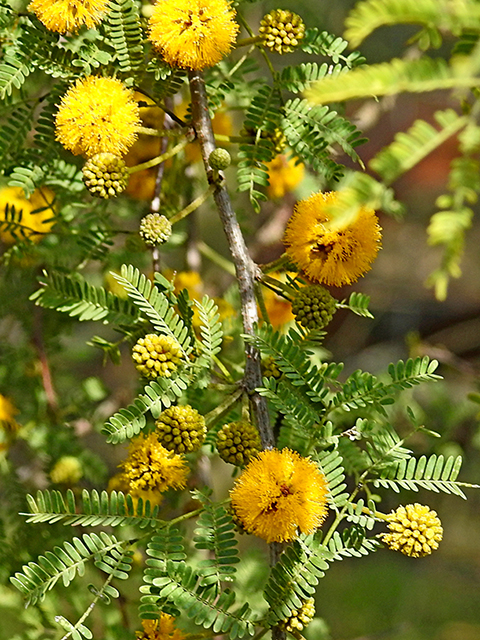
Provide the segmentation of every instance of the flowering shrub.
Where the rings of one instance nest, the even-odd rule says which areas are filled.
[[[383,232],[404,209],[390,185],[448,139],[458,136],[447,188],[428,227],[429,243],[445,247],[443,262],[430,279],[439,299],[446,297],[449,278],[459,276],[464,237],[478,194],[480,135],[477,68],[478,2],[362,0],[349,12],[345,40],[280,7],[261,17],[247,3],[224,0],[85,0],[33,0],[23,11],[0,1],[0,35],[5,45],[0,64],[0,237],[5,280],[0,286],[0,340],[7,356],[0,366],[0,472],[7,488],[0,502],[0,573],[8,609],[23,598],[28,611],[18,614],[22,629],[11,638],[182,640],[191,637],[300,639],[322,621],[316,616],[315,589],[329,567],[338,560],[397,550],[412,560],[436,552],[447,526],[431,508],[400,495],[405,489],[462,496],[474,485],[458,480],[462,459],[455,447],[448,455],[432,453],[429,439],[437,435],[414,390],[439,381],[438,362],[423,352],[397,362],[378,375],[360,370],[344,371],[327,336],[347,317],[372,318],[369,295],[343,287],[360,286],[364,275],[376,277]],[[376,154],[365,167],[358,150],[366,138],[343,113],[342,101],[452,88],[459,107],[435,113],[436,126],[420,120]],[[452,59],[412,54],[375,66],[354,50],[376,27],[405,22],[419,24],[415,53],[439,45],[443,33],[457,38]],[[420,440],[424,454],[414,454]]]

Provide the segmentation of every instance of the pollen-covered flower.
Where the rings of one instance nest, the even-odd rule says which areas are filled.
[[[163,411],[155,423],[157,437],[164,447],[176,453],[185,453],[195,451],[201,447],[206,434],[206,426],[204,417],[195,409],[188,405],[181,406],[177,405],[168,408]]]
[[[134,509],[136,510],[140,497],[144,503],[148,500],[151,504],[152,507],[160,505],[163,500],[163,495],[157,490],[142,490],[138,489],[134,490],[130,487],[130,483],[124,473],[117,473],[109,479],[107,490],[110,492],[114,491],[129,494],[132,498]]]
[[[235,12],[227,0],[160,0],[155,4],[150,21],[150,29],[149,38],[169,65],[182,67],[197,70],[212,66],[219,62],[233,47],[239,28],[238,24],[234,21]]]
[[[117,79],[97,76],[91,76],[78,80],[62,98],[56,117],[56,139],[75,155],[84,154],[87,158],[99,153],[111,153],[117,156],[123,156],[137,139],[137,130],[140,124],[139,109],[132,92]]]
[[[119,465],[122,469],[123,478],[131,492],[148,491],[165,492],[168,488],[181,489],[185,487],[188,474],[188,467],[184,457],[168,450],[160,444],[155,432],[146,436],[142,434],[132,440],[130,444],[128,458]]]
[[[443,528],[436,512],[425,505],[415,503],[399,507],[387,516],[388,526],[391,532],[381,534],[381,538],[390,549],[399,551],[411,557],[422,557],[430,554],[437,549],[443,536]]]
[[[93,28],[102,18],[105,13],[108,6],[108,0],[32,0],[27,8],[38,16],[37,17],[45,26],[49,30],[61,33],[70,32],[76,32],[81,27]]]
[[[0,393],[0,428],[7,432],[13,433],[19,430],[19,426],[15,419],[15,415],[20,412],[19,411],[10,399]]]
[[[137,631],[136,634],[138,640],[183,640],[187,637],[182,631],[175,626],[175,618],[163,612],[160,613],[160,618],[156,620],[142,620],[143,631]]]
[[[258,431],[254,426],[248,422],[242,420],[226,424],[218,431],[216,445],[218,451],[220,456],[224,461],[235,465],[242,466],[249,462],[255,456],[259,453],[262,447]]]
[[[68,484],[70,485],[75,484],[83,477],[83,469],[80,460],[74,456],[63,456],[55,464],[50,473],[51,481],[56,484]]]
[[[147,334],[144,338],[140,338],[134,346],[132,350],[132,357],[135,362],[136,369],[144,376],[148,378],[154,379],[159,376],[164,377],[170,377],[176,369],[182,358],[182,351],[179,343],[173,338],[169,336],[151,334]]]
[[[296,159],[292,158],[288,159],[285,154],[279,154],[271,161],[266,164],[269,176],[269,185],[267,189],[269,197],[276,199],[280,199],[297,187],[304,177],[305,169],[303,163],[296,163]]]
[[[325,210],[326,205],[335,203],[338,197],[337,192],[324,193],[320,192],[298,203],[287,225],[284,237],[287,255],[305,274],[312,281],[338,287],[350,284],[356,281],[369,270],[381,246],[381,229],[373,209],[362,207],[356,219],[342,229],[329,229],[325,224],[331,221]]]
[[[297,452],[287,449],[280,450],[273,449],[263,451],[251,461],[236,482],[231,492],[231,501],[233,509],[247,532],[255,534],[269,543],[275,541],[282,542],[294,539],[299,532],[307,534],[311,533],[323,523],[327,513],[327,500],[328,488],[326,478],[313,461],[302,457]]]
[[[7,244],[12,244],[21,239],[27,238],[36,243],[40,241],[42,237],[50,231],[55,222],[55,211],[53,205],[55,196],[51,190],[45,187],[35,190],[30,199],[26,198],[23,189],[16,187],[6,187],[0,190],[0,239]]]

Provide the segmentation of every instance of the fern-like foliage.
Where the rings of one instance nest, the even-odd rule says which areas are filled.
[[[23,148],[26,137],[31,129],[33,118],[33,114],[35,107],[35,103],[29,104],[21,102],[12,105],[10,114],[4,123],[0,128],[0,167],[7,167],[15,157],[19,149]]]
[[[144,393],[137,397],[134,402],[113,415],[102,427],[102,431],[107,437],[107,441],[114,444],[120,443],[138,434],[146,426],[146,419],[145,414],[150,410],[156,419],[162,410],[172,405],[186,390],[190,382],[188,375],[184,373],[180,373],[174,377],[168,378],[158,378],[144,387]]]
[[[213,300],[207,296],[204,296],[201,302],[194,301],[199,313],[201,323],[200,330],[200,334],[202,339],[199,345],[201,351],[206,358],[211,362],[212,357],[220,351],[223,335],[222,325],[218,311],[218,307]]]
[[[282,554],[279,560],[272,569],[264,591],[264,597],[270,606],[266,621],[271,627],[280,621],[290,618],[293,611],[298,610],[306,599],[313,595],[320,578],[323,577],[330,564],[325,560],[330,555],[328,551],[314,539],[310,536],[306,541],[295,540]]]
[[[74,493],[69,489],[64,497],[60,491],[52,490],[37,491],[36,496],[27,495],[27,500],[30,511],[21,515],[27,516],[27,523],[35,523],[46,522],[51,523],[60,522],[65,525],[78,526],[123,526],[130,524],[141,528],[152,527],[157,527],[164,522],[158,517],[159,505],[152,506],[148,500],[144,501],[140,498],[135,505],[130,495],[114,491],[108,493],[104,491],[98,493],[95,489],[90,492],[84,489],[82,493],[81,506],[78,505]]]
[[[314,107],[307,101],[296,98],[286,103],[284,109],[284,118],[282,122],[282,128],[289,144],[299,157],[303,159],[315,169],[330,178],[338,179],[343,173],[343,167],[337,164],[330,159],[332,145],[337,145],[355,161],[360,160],[354,148],[365,141],[356,127],[335,112],[330,110],[326,107]]]
[[[29,297],[39,306],[63,312],[82,321],[89,320],[100,320],[104,323],[115,322],[115,323],[134,322],[138,319],[138,313],[131,303],[118,297],[102,288],[91,285],[78,273],[70,276],[56,271],[50,273],[44,272],[40,280],[41,287]]]
[[[235,566],[239,561],[236,538],[234,533],[235,527],[231,516],[223,506],[213,504],[203,496],[202,500],[204,508],[198,520],[193,539],[194,544],[197,549],[209,550],[210,558],[200,561],[198,568],[198,573],[201,578],[201,586],[215,585],[219,592],[222,581],[232,582],[235,571]]]
[[[459,115],[452,108],[444,111],[437,111],[433,116],[442,129],[439,130],[423,120],[417,120],[407,132],[401,132],[396,135],[393,143],[383,149],[370,161],[369,166],[380,175],[385,183],[391,183],[418,163],[452,136],[458,133],[468,123],[468,117]]]
[[[111,0],[109,4],[109,11],[106,23],[107,36],[115,51],[116,57],[121,73],[128,74],[128,82],[133,82],[133,74],[137,73],[143,61],[143,37],[137,4],[131,0]]]
[[[344,507],[348,500],[349,494],[344,490],[348,487],[345,482],[345,472],[343,464],[343,460],[339,452],[337,446],[333,450],[320,452],[317,456],[317,460],[320,467],[324,474],[327,481],[329,492],[328,498],[329,504],[337,512]]]
[[[304,52],[311,54],[324,56],[330,58],[335,65],[340,64],[349,69],[364,63],[366,59],[358,52],[353,52],[347,55],[344,53],[349,45],[348,41],[333,34],[314,28],[310,28],[305,31],[305,35],[301,42],[301,47]]]
[[[359,98],[375,97],[399,94],[405,92],[426,92],[434,90],[449,89],[456,87],[475,87],[480,85],[480,79],[473,74],[473,69],[468,68],[464,70],[450,66],[443,58],[430,58],[425,55],[416,60],[393,59],[389,62],[374,64],[367,67],[358,67],[343,76],[340,83],[337,78],[324,78],[314,83],[305,92],[307,99],[316,104],[325,104]]]
[[[281,86],[294,93],[298,93],[304,91],[312,83],[328,75],[337,75],[345,68],[338,64],[333,67],[327,63],[319,64],[315,62],[309,62],[293,66],[287,66],[282,69],[281,78]]]
[[[76,537],[70,542],[66,541],[62,547],[55,547],[53,551],[39,557],[37,562],[30,562],[22,567],[22,572],[18,572],[10,580],[23,593],[27,606],[43,600],[47,592],[61,579],[66,587],[78,575],[83,575],[85,571],[85,563],[92,559],[97,567],[110,574],[114,572],[115,577],[126,578],[127,574],[123,568],[118,570],[115,566],[116,559],[129,544],[124,541],[119,541],[113,536],[101,531],[99,535],[92,533],[83,535],[81,539]],[[108,553],[112,559],[108,559]]]
[[[345,36],[354,48],[358,46],[368,35],[381,26],[410,23],[418,24],[442,32],[450,32],[457,34],[466,29],[470,31],[478,31],[480,27],[480,13],[475,5],[469,5],[467,11],[465,5],[453,4],[446,0],[387,0],[365,0],[356,4],[345,20],[346,28]]]
[[[281,98],[277,88],[263,85],[258,90],[252,99],[246,114],[244,124],[245,129],[252,133],[253,139],[251,143],[240,144],[238,156],[239,160],[237,173],[238,191],[248,191],[252,205],[257,213],[260,209],[260,202],[266,200],[266,195],[257,189],[257,185],[268,186],[269,182],[266,164],[273,159],[275,154],[273,141],[262,136],[262,132],[272,134],[280,124],[280,116]]]
[[[216,584],[208,586],[202,586],[202,578],[188,565],[183,562],[168,560],[161,566],[150,567],[145,577],[147,584],[141,589],[147,596],[147,607],[142,610],[142,615],[148,616],[150,612],[148,605],[166,599],[173,602],[198,625],[202,625],[206,629],[212,628],[216,634],[228,633],[234,639],[254,634],[254,623],[252,619],[251,610],[247,602],[235,611],[231,611],[236,599],[235,592],[229,589],[223,590],[219,596]]]
[[[113,273],[116,280],[124,287],[132,301],[160,333],[167,335],[177,340],[185,356],[189,355],[192,350],[192,337],[182,320],[172,307],[167,297],[142,273],[131,265],[122,265],[121,275]]]
[[[364,294],[357,292],[352,292],[347,303],[346,299],[341,302],[336,304],[336,308],[345,308],[350,310],[357,315],[364,317],[372,318],[374,317],[371,313],[368,308],[370,301],[370,297]]]
[[[429,457],[421,456],[418,460],[414,458],[403,459],[388,467],[382,473],[382,477],[373,481],[374,486],[389,488],[399,493],[401,489],[415,491],[422,489],[456,495],[466,499],[461,487],[477,487],[468,483],[456,482],[462,463],[462,456],[450,456],[446,458],[442,455],[433,454]]]

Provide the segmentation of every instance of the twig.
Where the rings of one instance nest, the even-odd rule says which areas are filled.
[[[215,182],[213,195],[227,239],[234,264],[239,288],[244,333],[254,336],[254,326],[258,319],[254,288],[256,266],[249,254],[229,196],[221,180]],[[191,71],[189,75],[192,106],[193,125],[199,141],[205,169],[210,180],[212,179],[212,173],[208,161],[210,154],[216,147],[210,118],[204,81],[201,72]],[[251,398],[252,406],[264,449],[275,446],[266,401],[255,390],[262,382],[259,351],[248,343],[245,347],[246,361],[244,384]]]

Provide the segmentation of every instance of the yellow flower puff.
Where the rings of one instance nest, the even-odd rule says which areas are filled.
[[[139,108],[131,92],[118,79],[93,76],[89,76],[77,81],[62,98],[56,117],[56,139],[75,155],[84,154],[88,158],[98,153],[111,153],[118,156],[123,156],[137,139],[137,130],[140,125]]]
[[[108,0],[32,0],[27,8],[38,16],[37,17],[45,26],[49,30],[61,33],[70,32],[76,32],[81,27],[93,28],[101,20],[105,13],[108,6]]]
[[[10,399],[0,394],[0,428],[6,432],[11,433],[17,432],[20,426],[15,419],[15,415],[19,413],[19,411],[15,406]]]
[[[235,12],[227,0],[160,0],[155,4],[150,21],[150,29],[149,38],[169,65],[198,70],[212,66],[219,62],[233,47],[239,28],[238,24],[234,21]]]
[[[280,450],[273,449],[263,451],[251,461],[236,482],[231,492],[231,501],[234,512],[247,532],[255,534],[269,543],[275,541],[282,542],[294,539],[299,532],[306,534],[311,533],[321,526],[327,514],[327,502],[328,488],[326,478],[313,461],[302,457],[297,452],[287,449]]]
[[[143,631],[136,632],[137,640],[183,640],[187,637],[182,631],[175,626],[175,618],[163,612],[160,613],[160,618],[156,620],[142,620]]]
[[[26,198],[23,189],[16,187],[5,187],[0,190],[0,239],[6,244],[13,244],[18,240],[26,237],[35,242],[39,242],[43,236],[50,231],[55,222],[54,218],[55,212],[53,208],[54,195],[52,191],[45,187],[35,190],[30,199]]]
[[[130,489],[130,483],[123,473],[118,473],[110,478],[107,488],[108,492],[114,491],[128,494],[132,497],[134,509],[137,509],[138,500],[142,498],[144,505],[146,500],[150,501],[152,507],[160,505],[163,500],[163,496],[158,490],[150,490],[146,491],[142,490],[138,490],[134,491]]]
[[[388,526],[391,533],[380,534],[383,541],[391,550],[398,550],[411,557],[423,557],[430,554],[437,549],[443,536],[443,528],[436,512],[427,506],[416,503],[399,507],[387,516]]]
[[[324,224],[330,221],[324,206],[334,204],[338,197],[337,192],[320,193],[320,192],[298,203],[287,225],[284,237],[287,255],[311,281],[339,287],[355,282],[369,270],[381,246],[381,229],[374,211],[370,208],[362,207],[356,219],[342,229],[330,230]]]
[[[269,186],[266,191],[271,199],[280,199],[284,197],[286,193],[291,192],[303,179],[305,171],[303,162],[297,164],[294,158],[288,159],[285,154],[279,154],[271,161],[266,165],[268,170],[269,178]]]
[[[155,491],[161,493],[170,488],[177,489],[183,489],[186,485],[186,481],[189,471],[187,464],[184,457],[168,450],[160,444],[156,435],[152,433],[147,436],[142,434],[132,440],[130,444],[128,458],[118,466],[122,469],[124,479],[128,487],[129,492],[136,493],[140,491]]]

